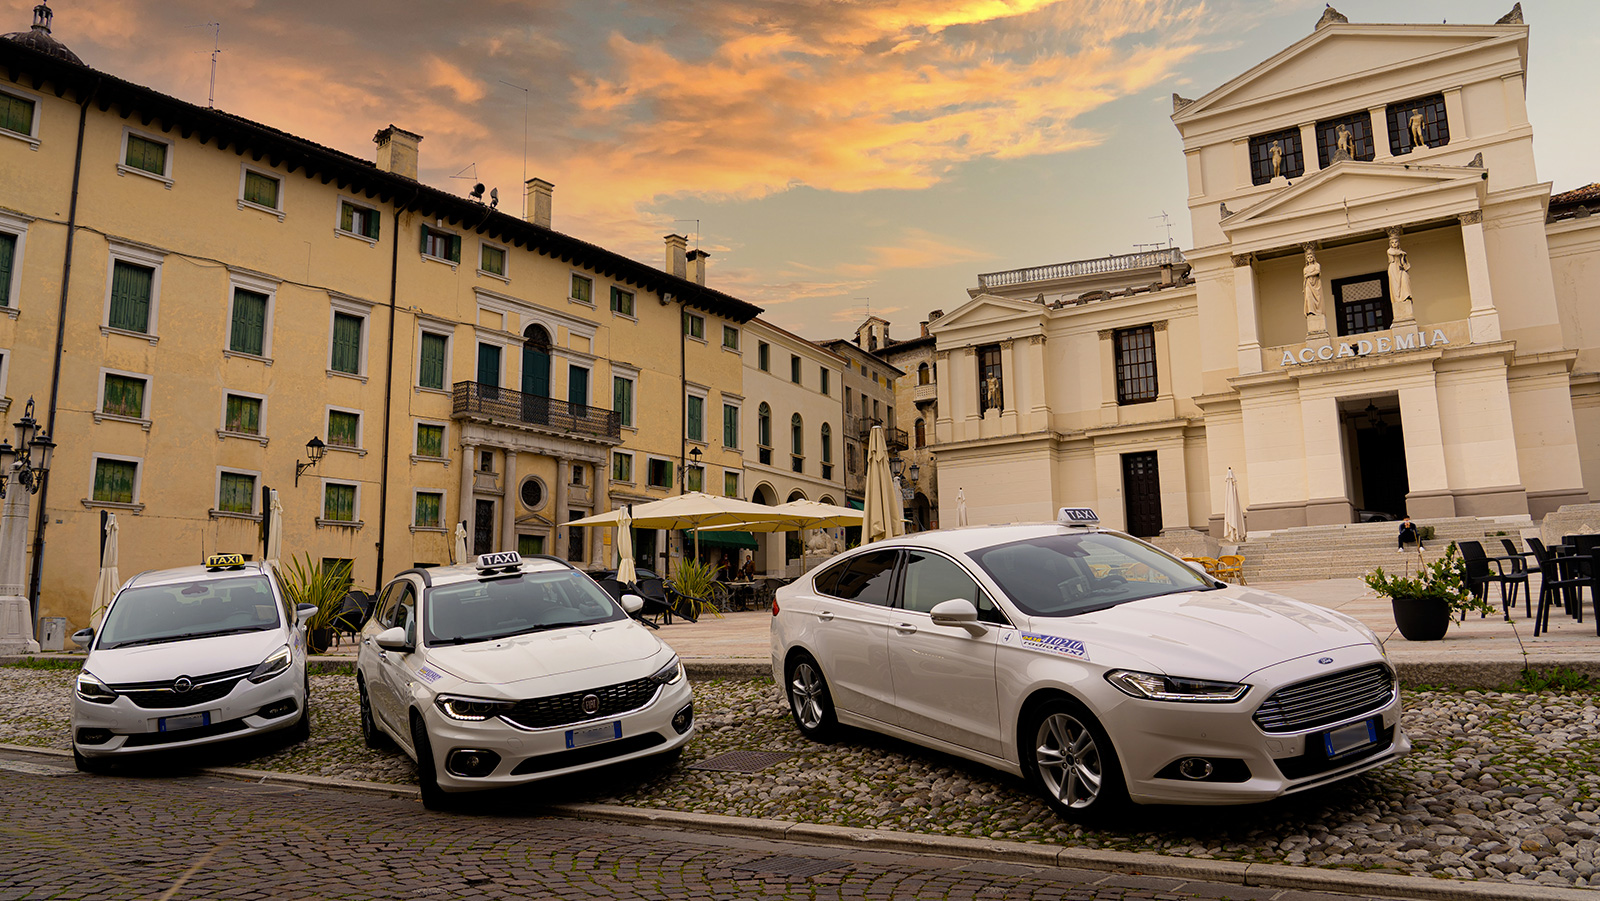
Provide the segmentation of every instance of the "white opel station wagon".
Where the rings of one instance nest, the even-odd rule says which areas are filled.
[[[1219,582],[1159,549],[1119,532],[1099,529],[1093,511],[1064,508],[1058,523],[973,527],[915,534],[867,545],[834,559],[777,592],[771,627],[772,667],[802,734],[829,741],[840,723],[895,736],[1025,777],[1065,818],[1086,819],[1135,803],[1224,804],[1261,801],[1352,776],[1408,753],[1397,678],[1376,635],[1352,617],[1251,588]]]
[[[473,564],[403,571],[385,587],[362,633],[356,668],[362,729],[367,745],[378,748],[391,738],[417,762],[422,799],[430,809],[449,806],[449,794],[510,786],[627,761],[674,756],[694,735],[692,694],[679,658],[653,632],[631,619],[643,600],[624,594],[628,611],[586,575],[554,557],[522,557],[514,551],[480,555]]]

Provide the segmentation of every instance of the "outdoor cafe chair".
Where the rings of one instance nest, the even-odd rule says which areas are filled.
[[[1536,564],[1541,574],[1541,600],[1545,594],[1544,585],[1546,579],[1559,580],[1564,566],[1556,561],[1563,554],[1576,553],[1573,549],[1565,545],[1558,545],[1547,548],[1539,538],[1528,538],[1527,542],[1530,549],[1534,552]],[[1578,585],[1561,585],[1560,589],[1563,608],[1568,615],[1581,615],[1581,611],[1574,610],[1582,600],[1576,596]],[[1565,567],[1569,569],[1576,563],[1569,563]]]
[[[1588,587],[1591,599],[1596,605],[1595,612],[1597,635],[1600,635],[1600,598],[1596,598],[1591,556],[1573,553],[1557,554],[1547,552],[1537,539],[1529,539],[1530,545],[1540,552],[1541,570],[1541,591],[1534,626],[1534,637],[1547,630],[1549,609],[1559,592],[1567,611],[1582,622],[1582,589]]]
[[[1509,620],[1509,612],[1516,600],[1519,589],[1524,589],[1525,606],[1530,617],[1533,613],[1531,606],[1531,592],[1527,592],[1528,576],[1526,571],[1515,569],[1511,572],[1506,572],[1503,558],[1487,556],[1481,543],[1477,541],[1461,541],[1459,546],[1466,568],[1468,587],[1480,598],[1485,598],[1489,582],[1497,582],[1500,586],[1503,612]],[[1495,568],[1491,572],[1490,563]],[[1511,590],[1507,595],[1508,584]]]
[[[1218,560],[1212,557],[1200,556],[1182,557],[1185,562],[1191,562],[1200,563],[1206,573],[1215,577],[1217,576],[1218,564]]]
[[[1223,555],[1216,558],[1217,564],[1214,576],[1224,581],[1235,581],[1239,584],[1244,584],[1243,569],[1245,558],[1241,555]]]

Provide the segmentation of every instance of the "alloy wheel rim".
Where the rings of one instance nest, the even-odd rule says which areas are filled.
[[[820,677],[808,663],[802,663],[795,668],[791,685],[791,702],[798,718],[803,726],[809,729],[817,728],[822,723],[822,686]]]
[[[1047,717],[1040,723],[1036,738],[1035,762],[1047,790],[1060,803],[1069,808],[1085,808],[1094,802],[1101,790],[1103,771],[1100,753],[1092,734],[1084,724],[1068,714],[1056,713]]]

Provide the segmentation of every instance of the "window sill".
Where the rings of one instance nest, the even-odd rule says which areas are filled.
[[[212,509],[208,511],[209,519],[237,519],[257,522],[261,522],[263,518],[262,514],[248,513],[242,513],[227,511],[221,511],[216,509]]]
[[[232,350],[223,350],[225,359],[236,358],[246,360],[261,362],[268,366],[273,365],[273,359],[269,357]]]
[[[451,460],[447,457],[440,457],[412,454],[410,459],[413,464],[420,463],[438,463],[442,464],[446,467],[450,466]]]
[[[737,347],[731,347],[725,344],[720,346],[723,351],[742,356],[742,350]]]
[[[118,175],[133,175],[154,180],[163,183],[169,191],[173,185],[173,179],[168,176],[150,172],[146,170],[124,164],[117,164]]]
[[[102,325],[100,330],[103,335],[121,335],[146,340],[152,345],[158,344],[159,336],[144,332],[137,332],[131,330]]]
[[[591,301],[587,301],[572,297],[567,298],[569,305],[576,305],[591,309],[595,309],[595,304]]]
[[[369,451],[359,447],[336,445],[328,443],[325,446],[326,451],[333,452],[348,453],[353,454],[359,457],[365,457]]]
[[[8,412],[12,402],[10,397],[0,398],[0,414],[4,414]]]
[[[426,533],[449,534],[449,529],[442,526],[420,526],[414,525],[409,527],[412,534]]]
[[[708,343],[703,336],[698,336],[688,333],[684,333],[683,337],[688,340],[694,341],[703,345]]]
[[[670,490],[675,486],[669,485],[649,484],[645,487],[649,489],[664,490]]]
[[[29,135],[16,132],[6,129],[0,128],[0,136],[8,137],[14,139],[24,142],[30,145],[30,149],[37,151],[41,142],[39,138]]]
[[[330,377],[337,377],[357,380],[363,385],[367,383],[367,376],[355,373],[350,373],[328,369],[325,374]]]
[[[618,485],[630,487],[637,487],[635,482],[631,480],[620,480],[612,477],[609,481],[611,485]]]
[[[449,397],[453,396],[451,391],[446,389],[421,386],[415,386],[414,391],[418,393],[434,394]]]
[[[616,310],[611,310],[613,317],[625,319],[635,323],[639,322],[637,316],[633,314]]]
[[[375,248],[379,240],[359,233],[348,231],[335,227],[334,232],[337,237],[344,237],[356,239],[364,242]]]
[[[426,253],[420,253],[421,260],[430,261],[446,265],[450,267],[453,272],[457,269],[459,262]]]
[[[274,216],[282,223],[285,219],[285,214],[282,210],[271,208],[248,200],[238,199],[238,209],[242,210],[251,209]]]
[[[258,442],[261,447],[267,447],[269,442],[268,437],[253,433],[247,433],[223,429],[219,429],[215,432],[219,440],[223,440],[229,438],[239,439]]]
[[[0,307],[0,312],[2,312],[10,318],[14,320],[17,319],[20,314],[20,310],[15,306],[8,306]]]
[[[127,503],[87,499],[81,499],[82,506],[91,509],[100,508],[127,511],[137,515],[145,509],[145,505],[141,503]]]
[[[122,422],[140,425],[143,430],[150,431],[152,424],[152,420],[97,411],[93,414],[93,418],[96,423],[107,421]]]
[[[495,273],[491,271],[480,269],[476,269],[476,276],[494,279],[508,285],[510,280],[507,275]]]
[[[315,522],[317,528],[342,528],[356,530],[361,530],[364,526],[364,521],[342,521],[328,520],[318,517]]]

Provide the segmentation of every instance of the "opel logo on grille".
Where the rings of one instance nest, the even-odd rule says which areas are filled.
[[[586,715],[593,715],[598,712],[600,705],[600,700],[596,694],[586,694],[581,701],[581,708]]]
[[[1334,658],[1330,657],[1323,657],[1318,660],[1318,663],[1322,665],[1328,665],[1334,663]]]
[[[177,677],[173,684],[173,691],[180,693],[185,693],[191,690],[193,686],[193,681],[187,676]]]

